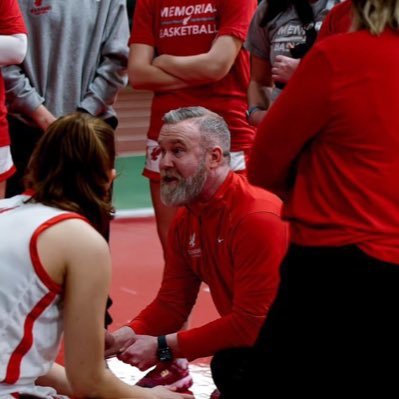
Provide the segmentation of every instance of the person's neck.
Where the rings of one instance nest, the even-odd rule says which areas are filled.
[[[206,181],[203,189],[201,193],[197,199],[192,205],[194,206],[200,203],[204,203],[210,200],[214,195],[226,179],[231,170],[229,166],[221,167],[214,171],[214,173],[211,172]],[[187,206],[190,207],[191,203]]]

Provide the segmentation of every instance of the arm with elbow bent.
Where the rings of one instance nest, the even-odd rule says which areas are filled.
[[[233,65],[242,46],[242,41],[235,37],[228,35],[223,35],[216,38],[208,52],[200,54],[188,56],[176,56],[164,54],[159,56],[154,59],[153,64],[165,72],[177,77],[193,85],[203,84],[215,82],[224,78],[228,73]]]
[[[254,110],[249,114],[248,121],[252,126],[258,126],[266,114],[271,104],[271,93],[273,85],[271,69],[271,65],[269,61],[251,54],[251,75],[248,90],[248,109]]]
[[[297,71],[291,80],[258,128],[257,133],[248,165],[248,179],[250,183],[267,189],[284,198],[292,191],[292,174],[295,169],[298,157],[302,155],[307,143],[324,130],[331,119],[331,106],[330,102],[333,71],[332,66],[325,50],[320,45],[312,48],[300,64]],[[313,79],[316,74],[319,79]],[[301,97],[304,101],[297,101]],[[311,118],[308,116],[311,109]],[[303,93],[307,94],[303,99]],[[320,80],[323,84],[319,84]]]
[[[110,281],[110,257],[108,245],[100,235],[88,224],[80,220],[68,220],[51,227],[40,236],[38,243],[38,249],[40,257],[48,272],[55,282],[63,284],[64,288],[64,309],[65,373],[56,365],[46,376],[39,379],[38,383],[49,383],[60,390],[75,397],[98,398],[123,397],[150,399],[180,399],[185,397],[165,389],[154,390],[137,387],[132,387],[122,382],[108,370],[104,367],[104,337],[103,318]]]
[[[155,49],[151,46],[143,44],[131,44],[130,48],[128,66],[128,71],[129,81],[133,89],[155,91],[169,91],[189,87],[189,85],[181,79],[166,72],[153,64]]]
[[[18,34],[10,35],[0,35],[0,66],[16,64],[20,64],[24,60],[27,50],[27,36],[23,32]]]
[[[102,115],[115,101],[118,93],[127,83],[127,75],[126,71],[128,59],[128,51],[127,42],[129,35],[129,28],[125,0],[114,0],[108,10],[106,22],[103,28],[103,32],[107,32],[106,37],[98,50],[99,55],[95,73],[90,83],[86,93],[82,93],[83,100],[76,106],[85,110],[92,115],[97,116]]]
[[[172,351],[174,358],[186,357],[190,360],[215,354],[219,350],[236,347],[253,345],[276,293],[279,276],[279,267],[288,245],[288,227],[278,216],[266,212],[248,215],[237,227],[231,250],[234,258],[234,268],[233,301],[231,311],[217,319],[197,328],[166,335],[167,344]],[[158,346],[156,335],[161,335],[172,330],[167,328],[147,329],[154,336],[144,335],[136,335],[133,343],[129,345],[128,339],[134,337],[134,332],[126,326],[117,331],[125,336],[123,351],[117,356],[120,360],[144,370],[157,363],[156,351]],[[168,318],[168,314],[157,312],[159,323]]]

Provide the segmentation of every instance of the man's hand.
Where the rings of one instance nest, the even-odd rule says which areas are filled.
[[[118,359],[124,362],[137,367],[142,371],[143,371],[156,364],[158,361],[156,354],[158,345],[156,337],[145,335],[135,335],[134,343],[120,353],[118,355]]]
[[[272,71],[272,79],[276,82],[287,83],[292,76],[294,72],[298,66],[300,61],[299,59],[295,59],[281,55],[277,55],[271,71]]]
[[[135,340],[136,336],[134,332],[130,327],[124,326],[112,333],[105,331],[105,358],[116,356],[121,353],[131,345]]]

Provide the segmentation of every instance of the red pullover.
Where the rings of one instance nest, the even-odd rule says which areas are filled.
[[[355,244],[369,255],[382,260],[399,264],[399,82],[399,33],[388,29],[379,36],[372,35],[365,30],[331,36],[317,43],[305,58],[292,78],[259,127],[249,165],[248,175],[251,182],[288,197],[284,211],[285,218],[290,221],[292,242],[307,246],[338,246]],[[292,184],[293,171],[296,179]]]
[[[202,281],[208,284],[214,302],[221,317],[203,326],[178,333],[179,347],[183,356],[190,360],[211,355],[217,351],[226,348],[253,345],[275,295],[279,279],[279,266],[286,251],[288,240],[288,225],[280,220],[281,201],[275,196],[261,189],[249,185],[245,178],[231,172],[226,180],[209,202],[190,208],[182,208],[175,219],[170,231],[166,266],[161,287],[154,301],[129,324],[137,334],[162,335],[178,331],[186,320],[196,300],[200,285]]]

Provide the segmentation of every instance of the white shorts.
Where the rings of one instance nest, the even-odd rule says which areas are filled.
[[[13,163],[10,150],[10,146],[2,146],[4,147],[0,147],[0,182],[4,181],[10,177],[15,171],[15,167]]]
[[[146,148],[146,155],[145,166],[143,170],[143,175],[151,180],[158,181],[160,180],[160,170],[159,166],[161,155],[161,150],[157,141],[151,139],[147,139]],[[231,169],[236,172],[245,173],[246,169],[246,165],[248,154],[244,151],[239,151],[235,152],[230,153],[231,158],[230,163]]]

